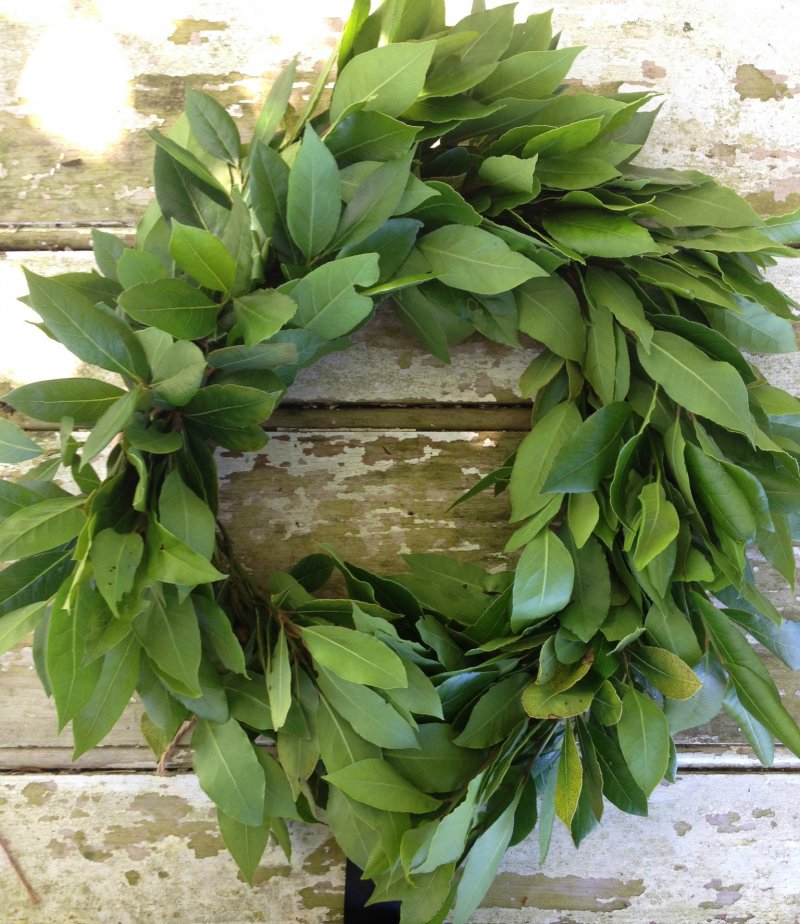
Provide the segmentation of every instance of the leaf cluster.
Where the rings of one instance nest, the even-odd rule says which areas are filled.
[[[557,816],[578,844],[602,818],[605,799],[627,812],[646,814],[648,794],[677,768],[672,735],[728,710],[764,764],[772,761],[775,737],[800,755],[800,731],[746,635],[750,634],[794,669],[800,667],[798,624],[784,620],[757,586],[745,553],[751,545],[793,585],[793,544],[800,534],[800,402],[767,383],[748,354],[794,351],[793,302],[762,276],[800,235],[798,215],[762,221],[742,198],[699,172],[644,169],[633,164],[655,117],[650,94],[589,94],[565,89],[563,81],[580,48],[558,48],[547,12],[515,23],[513,4],[475,12],[447,28],[442,0],[388,0],[374,12],[357,0],[339,46],[299,114],[289,104],[294,64],[275,81],[250,140],[242,142],[235,122],[213,97],[189,90],[184,113],[167,136],[153,131],[155,195],[130,246],[100,230],[92,237],[99,272],[28,277],[29,302],[46,333],[117,379],[64,379],[22,385],[4,399],[17,413],[60,427],[60,453],[37,463],[40,446],[10,420],[0,420],[0,460],[31,465],[23,479],[0,486],[0,631],[2,651],[35,629],[36,666],[79,755],[103,740],[135,692],[145,706],[144,735],[159,756],[189,719],[199,782],[216,804],[223,838],[249,880],[271,835],[289,852],[288,820],[327,821],[346,854],[377,884],[375,900],[402,899],[404,923],[470,919],[507,849],[537,828],[543,857]],[[267,442],[263,426],[299,372],[330,351],[343,350],[389,295],[393,309],[433,355],[446,362],[452,345],[475,333],[532,355],[519,390],[532,400],[532,425],[514,454],[456,502],[488,489],[508,494],[515,531],[505,551],[520,553],[515,569],[494,573],[433,553],[406,556],[404,572],[379,576],[327,550],[271,576],[268,594],[241,569],[219,517],[214,448],[250,452]],[[334,569],[347,586],[347,600],[325,592]],[[330,100],[321,102],[334,63],[339,69]]]

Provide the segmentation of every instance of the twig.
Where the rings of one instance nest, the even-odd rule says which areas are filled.
[[[5,853],[14,871],[27,892],[31,904],[36,905],[40,904],[40,898],[26,876],[11,850],[10,846],[4,836],[0,832],[0,845]]]
[[[183,735],[191,729],[196,723],[196,716],[183,722],[172,740],[162,755],[157,765],[156,772],[159,775],[166,775],[166,765],[176,749]]]

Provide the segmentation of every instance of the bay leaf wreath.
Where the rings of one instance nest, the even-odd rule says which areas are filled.
[[[289,852],[288,819],[327,823],[344,851],[376,884],[375,900],[402,900],[402,922],[468,921],[491,883],[505,850],[537,829],[543,857],[557,816],[578,843],[599,823],[605,801],[642,816],[655,785],[676,775],[675,733],[727,710],[763,763],[771,763],[775,737],[800,756],[800,732],[745,632],[797,670],[800,626],[783,618],[757,587],[744,551],[752,542],[790,585],[795,577],[793,542],[800,535],[800,401],[768,383],[741,351],[793,351],[792,302],[761,274],[800,237],[800,214],[762,220],[741,197],[700,172],[641,168],[632,163],[655,118],[648,93],[588,94],[561,85],[580,48],[556,48],[548,12],[514,24],[512,3],[445,26],[443,2],[387,2],[374,12],[357,0],[338,46],[300,114],[288,105],[295,65],[276,79],[247,145],[222,105],[189,89],[184,113],[168,136],[154,132],[156,197],[139,224],[134,248],[99,230],[92,236],[99,273],[27,274],[30,303],[48,333],[82,360],[118,375],[120,386],[88,377],[24,384],[3,399],[22,416],[61,426],[60,454],[1,484],[0,651],[35,630],[35,665],[63,726],[72,721],[76,757],[100,742],[136,692],[144,705],[143,734],[159,757],[189,719],[198,781],[217,806],[222,837],[249,880],[271,835]],[[347,343],[386,298],[429,351],[446,362],[449,346],[474,333],[519,349],[521,333],[541,343],[519,386],[532,403],[532,426],[513,455],[456,502],[488,489],[509,494],[516,568],[492,573],[441,554],[406,555],[404,572],[385,576],[318,550],[270,580],[268,594],[242,571],[218,515],[214,447],[255,452],[267,442],[263,426],[300,369]],[[41,447],[7,418],[0,421],[1,460],[16,463],[37,458]],[[323,590],[334,569],[343,577],[349,599],[328,599]],[[327,109],[317,111],[334,62],[339,71]],[[111,445],[105,475],[91,464]]]

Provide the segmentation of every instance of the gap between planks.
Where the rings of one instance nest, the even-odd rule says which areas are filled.
[[[91,251],[91,233],[94,228],[118,235],[127,245],[133,245],[135,238],[135,228],[127,223],[111,221],[81,222],[32,222],[0,222],[0,252],[27,251]]]
[[[469,403],[450,405],[417,403],[392,405],[363,403],[346,405],[340,403],[329,405],[318,403],[311,405],[296,404],[289,401],[283,403],[271,416],[265,427],[267,431],[339,430],[346,431],[373,431],[410,430],[424,432],[528,432],[531,427],[532,403],[515,404]],[[32,432],[57,432],[51,425],[23,422],[24,428]]]
[[[156,762],[145,748],[126,746],[106,746],[91,752],[81,759],[84,763],[72,764],[69,759],[70,750],[65,748],[0,748],[0,777],[24,773],[40,773],[50,775],[116,773],[155,774]],[[736,745],[708,749],[678,745],[678,773],[683,774],[728,774],[745,772],[771,775],[800,773],[800,759],[783,748],[777,748],[773,767],[763,767],[754,755],[743,752],[738,754]],[[182,745],[177,750],[174,757],[166,766],[167,774],[191,772],[191,749]]]

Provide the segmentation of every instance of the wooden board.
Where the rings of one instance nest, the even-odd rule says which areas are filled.
[[[475,335],[452,349],[452,361],[449,366],[429,355],[387,304],[379,308],[374,319],[352,337],[354,345],[346,352],[326,356],[311,368],[303,371],[287,396],[290,403],[336,405],[519,405],[519,377],[536,353],[536,343],[523,336],[526,348],[514,350]],[[53,378],[77,375],[110,378],[108,373],[87,367],[60,345],[49,339],[29,322],[37,320],[35,313],[17,300],[26,290],[22,266],[40,274],[90,270],[94,265],[91,253],[55,253],[28,251],[0,254],[0,315],[3,319],[3,333],[0,339],[0,395],[12,387],[41,378]],[[755,360],[772,382],[792,393],[800,393],[800,353],[774,356],[760,355]],[[800,260],[783,260],[768,275],[793,298],[800,300]],[[493,429],[507,428],[505,423],[494,421]],[[403,420],[395,419],[395,426],[404,426]]]
[[[301,105],[320,63],[328,54],[351,0],[299,0],[255,13],[251,0],[146,0],[134,5],[107,0],[0,0],[4,52],[0,72],[0,249],[0,394],[15,384],[47,377],[94,374],[24,322],[22,263],[43,274],[90,267],[88,249],[90,225],[129,234],[152,195],[152,148],[145,129],[169,129],[181,108],[186,84],[207,90],[223,101],[247,137],[260,101],[281,65],[301,48],[294,104]],[[519,404],[517,383],[536,346],[514,351],[474,338],[454,349],[450,368],[425,354],[388,309],[381,309],[347,353],[328,357],[297,379],[266,452],[253,455],[220,454],[224,513],[244,562],[256,576],[288,564],[319,542],[332,541],[341,552],[378,569],[395,567],[398,553],[434,548],[500,568],[506,501],[486,497],[447,513],[452,497],[502,461],[526,426],[527,410]],[[0,776],[0,831],[43,899],[34,909],[0,850],[2,917],[14,924],[184,922],[338,922],[342,919],[343,860],[323,828],[297,827],[291,864],[273,849],[262,863],[255,889],[247,889],[222,847],[210,806],[190,774],[159,778],[138,772],[154,765],[139,732],[140,709],[134,702],[106,741],[69,770],[70,736],[55,734],[55,717],[33,671],[30,647],[24,644],[0,659],[0,770],[38,772]],[[800,918],[800,877],[797,864],[800,781],[797,758],[778,749],[775,773],[761,772],[734,725],[724,718],[681,736],[679,784],[656,790],[649,820],[621,816],[610,806],[602,827],[577,853],[559,829],[548,864],[539,871],[535,839],[513,849],[475,922],[486,924],[711,924],[795,924]],[[572,0],[553,13],[564,44],[586,44],[570,79],[574,89],[651,90],[665,94],[663,109],[641,163],[701,169],[740,190],[763,215],[800,207],[800,81],[794,11],[782,0],[764,0],[756,12],[721,3]],[[800,360],[796,355],[755,358],[773,383],[800,394]],[[800,619],[800,600],[755,559],[765,591],[786,616]],[[768,659],[789,710],[800,717],[800,677]],[[800,299],[800,265],[783,262],[769,273],[772,280]],[[448,0],[451,21],[468,11],[469,0]],[[106,148],[92,149],[98,129],[112,129]],[[518,16],[542,11],[542,3],[524,0]],[[173,765],[188,767],[191,753],[181,747]]]
[[[268,848],[251,889],[243,883],[216,830],[213,808],[192,776],[37,774],[0,779],[0,830],[42,903],[32,907],[23,887],[0,850],[0,894],[6,924],[52,924],[53,920],[86,924],[124,924],[168,920],[174,924],[275,922],[342,924],[343,860],[324,828],[294,824],[292,863],[275,847]],[[530,841],[510,850],[482,908],[472,918],[476,924],[635,924],[743,924],[795,924],[800,914],[797,855],[800,824],[800,774],[682,774],[675,785],[655,790],[648,819],[626,816],[608,805],[603,823],[576,851],[559,823],[547,861],[541,869]]]
[[[219,452],[221,512],[241,561],[258,583],[265,583],[270,568],[283,569],[327,542],[342,555],[379,571],[403,571],[402,554],[431,550],[450,553],[495,569],[514,562],[501,551],[512,530],[507,521],[507,498],[484,494],[448,512],[449,503],[478,478],[499,465],[519,440],[518,433],[487,431],[435,431],[362,429],[346,431],[311,430],[273,433],[269,445],[260,453]],[[34,671],[30,648],[22,646],[0,658],[0,686],[3,692],[0,728],[0,768],[69,767],[71,744],[68,731],[56,737],[54,706],[44,696]],[[80,759],[83,768],[152,768],[154,762],[139,733],[140,708],[133,705],[101,746]],[[725,753],[749,753],[735,724],[723,714],[708,726],[680,736],[688,748],[704,747],[711,767]],[[778,575],[754,557],[762,589],[786,618],[800,619],[800,602]],[[762,651],[791,712],[800,720],[800,675]],[[186,764],[186,754],[179,754],[178,765]]]
[[[49,246],[49,226],[58,221],[73,226],[56,231],[60,244],[86,245],[81,224],[134,224],[150,197],[152,148],[144,130],[171,126],[181,108],[186,84],[211,92],[240,120],[245,137],[275,73],[294,53],[301,52],[295,102],[300,105],[316,70],[328,55],[350,0],[299,0],[255,13],[249,0],[208,0],[201,5],[173,0],[150,1],[140,16],[138,5],[78,0],[70,4],[1,0],[0,12],[4,41],[3,79],[0,86],[0,219],[6,228],[6,246]],[[675,0],[666,6],[649,0],[616,0],[612,3],[574,0],[554,12],[555,29],[562,31],[562,45],[586,45],[569,78],[575,87],[613,90],[649,89],[664,94],[666,104],[642,160],[647,164],[692,167],[715,174],[744,192],[763,213],[779,213],[800,205],[800,176],[796,167],[797,127],[800,122],[795,29],[775,27],[790,15],[783,0],[767,0],[743,21],[725,4]],[[468,11],[469,2],[450,0],[451,21]],[[542,4],[524,0],[517,15],[541,11]]]

